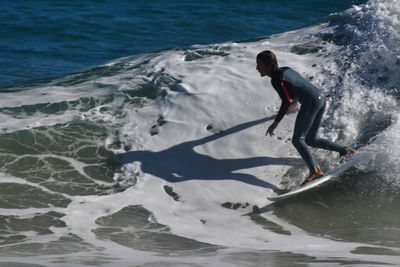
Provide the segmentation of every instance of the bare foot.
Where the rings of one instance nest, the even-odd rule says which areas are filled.
[[[300,186],[306,185],[305,184],[322,177],[323,175],[323,173],[319,166],[315,166],[313,170],[311,172],[309,176],[305,181],[300,184]]]
[[[340,163],[344,162],[344,160],[356,152],[356,150],[352,148],[346,147],[345,149],[345,153],[341,153],[340,155],[340,159],[339,161]]]
[[[340,153],[340,157],[347,157],[351,155],[356,152],[356,150],[352,148],[346,147],[344,152],[342,152]]]
[[[346,152],[345,157],[347,157],[355,153],[356,151],[357,150],[347,147],[346,148]]]

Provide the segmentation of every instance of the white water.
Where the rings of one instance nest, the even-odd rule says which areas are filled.
[[[121,264],[141,264],[167,260],[163,255],[131,249],[111,241],[99,240],[92,231],[96,226],[96,219],[116,212],[129,205],[141,205],[153,213],[157,222],[169,227],[173,234],[226,248],[209,257],[195,256],[188,258],[169,256],[167,261],[184,264],[188,262],[213,266],[241,266],[225,260],[229,253],[252,251],[278,251],[302,254],[324,260],[338,258],[346,260],[379,262],[399,264],[399,256],[355,254],[351,252],[366,244],[334,240],[326,236],[314,236],[270,212],[260,215],[283,228],[289,235],[267,230],[244,215],[251,212],[253,206],[264,207],[271,203],[265,197],[274,194],[273,187],[280,187],[281,178],[294,165],[302,166],[302,162],[290,142],[295,114],[287,115],[277,129],[273,138],[264,135],[280,105],[280,100],[267,78],[261,78],[255,68],[255,57],[261,51],[267,49],[276,53],[280,66],[289,66],[309,78],[327,94],[340,93],[331,97],[321,134],[344,145],[350,144],[372,119],[391,120],[391,126],[377,136],[372,144],[360,150],[358,155],[365,157],[365,164],[357,167],[364,171],[393,171],[384,177],[396,185],[400,171],[398,164],[400,142],[397,101],[395,92],[400,77],[398,69],[398,32],[400,8],[396,0],[388,1],[371,1],[363,7],[356,7],[341,15],[343,20],[350,20],[342,26],[322,24],[272,37],[261,41],[244,43],[228,43],[210,46],[198,46],[186,51],[166,51],[134,59],[128,58],[109,62],[110,66],[120,63],[135,65],[144,58],[151,60],[139,69],[128,70],[120,74],[87,82],[78,87],[64,87],[69,92],[60,94],[60,87],[55,91],[53,87],[39,88],[26,92],[26,103],[36,103],[34,97],[45,92],[47,102],[78,99],[77,91],[86,96],[102,97],[108,94],[116,95],[114,103],[106,104],[113,112],[106,114],[100,112],[101,106],[84,113],[73,110],[60,116],[34,116],[7,121],[9,130],[21,129],[25,125],[32,127],[76,120],[103,121],[106,126],[119,127],[117,134],[111,131],[106,143],[111,145],[116,139],[130,147],[130,152],[116,149],[115,153],[123,154],[124,172],[115,176],[115,181],[136,183],[123,192],[105,196],[89,196],[69,197],[73,202],[66,208],[53,209],[66,214],[62,219],[68,227],[54,229],[54,238],[72,233],[95,247],[105,248],[102,254],[117,258]],[[147,82],[159,83],[156,74],[168,75],[180,81],[174,87],[162,86],[168,95],[147,102],[141,109],[127,104],[118,96],[122,91]],[[339,33],[350,37],[346,45],[320,42],[319,35]],[[298,55],[291,52],[292,46],[307,44],[323,46],[319,53]],[[196,50],[228,53],[226,56],[210,56],[192,61],[185,61],[186,56]],[[333,166],[338,157],[331,153],[312,150],[325,167]],[[167,123],[159,126],[158,134],[151,135],[150,130],[161,116]],[[221,203],[250,203],[236,210],[224,208]],[[179,196],[178,202],[165,192],[164,185],[170,186]],[[13,98],[1,99],[9,106],[17,106]],[[218,135],[207,129],[209,125],[224,132]],[[245,124],[267,118],[250,126]],[[25,210],[29,215],[37,210]],[[21,211],[15,210],[15,214],[21,215]],[[42,262],[31,258],[30,262]],[[2,128],[6,128],[4,119]],[[379,35],[384,30],[387,34]],[[388,78],[381,78],[388,73]]]

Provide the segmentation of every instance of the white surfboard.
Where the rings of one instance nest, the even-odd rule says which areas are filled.
[[[343,172],[345,171],[358,162],[358,160],[354,160],[354,158],[352,158],[347,161],[336,168],[335,169],[328,172],[322,177],[297,188],[286,193],[274,196],[267,197],[267,199],[273,201],[277,201],[287,199],[301,194],[317,187],[332,180]]]

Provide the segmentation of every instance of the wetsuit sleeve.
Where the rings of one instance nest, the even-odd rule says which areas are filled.
[[[286,99],[287,98],[283,98],[282,101],[280,108],[277,115],[275,119],[275,121],[280,122],[287,112],[289,108],[290,104]]]
[[[283,88],[288,86],[287,82],[283,81],[280,83],[274,83],[272,84],[274,88],[277,92],[281,99],[282,100],[280,108],[277,115],[275,119],[275,121],[279,123],[285,115],[287,112],[291,104],[291,100],[289,95],[288,94],[287,90],[285,89]],[[285,90],[286,90],[286,94],[285,91]]]

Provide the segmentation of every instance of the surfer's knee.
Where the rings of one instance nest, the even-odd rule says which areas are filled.
[[[305,146],[305,141],[303,136],[293,136],[292,141],[292,145],[293,143],[294,147],[298,149],[299,148]]]
[[[317,143],[316,139],[313,137],[307,137],[305,140],[305,142],[308,146],[315,147]]]

